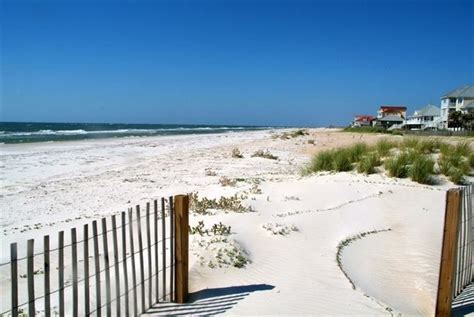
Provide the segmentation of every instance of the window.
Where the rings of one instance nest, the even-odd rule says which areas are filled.
[[[463,98],[458,98],[457,100],[458,104],[462,104],[463,100]]]
[[[456,98],[449,98],[449,103],[456,103]]]

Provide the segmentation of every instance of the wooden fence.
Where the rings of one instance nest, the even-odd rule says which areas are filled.
[[[452,310],[453,302],[470,284],[474,282],[474,263],[473,259],[474,251],[474,228],[473,211],[474,211],[472,198],[474,189],[474,185],[469,185],[464,187],[450,190],[447,192],[443,238],[437,299],[436,306],[436,316],[450,316]]]
[[[38,314],[46,316],[56,315],[63,316],[100,316],[104,314],[108,316],[138,316],[157,303],[174,301],[184,302],[187,296],[188,244],[188,196],[180,195],[147,203],[143,211],[138,204],[135,208],[85,225],[81,228],[73,228],[68,232],[60,231],[56,237],[47,235],[41,241],[27,240],[26,256],[20,257],[17,243],[12,243],[10,249],[10,262],[0,263],[0,268],[10,268],[10,303],[3,299],[1,316],[33,316]]]

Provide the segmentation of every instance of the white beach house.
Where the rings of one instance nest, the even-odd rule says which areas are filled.
[[[384,106],[386,105],[380,107],[377,113],[377,117],[375,123],[376,126],[381,126],[387,128],[394,126],[399,125],[403,123],[406,117],[406,112],[407,108],[404,106]]]
[[[455,111],[460,111],[464,113],[470,112],[474,112],[474,85],[468,85],[456,89],[448,93],[441,97],[441,123],[443,128],[448,129],[448,122],[449,114]]]
[[[439,107],[432,105],[428,105],[420,109],[415,111],[413,115],[407,117],[404,123],[404,128],[412,130],[436,130],[441,128],[441,110]]]

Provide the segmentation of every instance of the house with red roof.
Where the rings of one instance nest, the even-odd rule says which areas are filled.
[[[403,106],[396,106],[382,105],[377,112],[376,125],[388,128],[394,125],[398,125],[403,123],[406,118],[407,107]]]
[[[373,120],[374,122],[375,117],[370,115],[356,115],[352,123],[352,127],[359,127],[368,126],[372,126]]]

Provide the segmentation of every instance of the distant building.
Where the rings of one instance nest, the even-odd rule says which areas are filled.
[[[412,116],[408,116],[403,125],[403,128],[413,130],[436,130],[441,127],[441,109],[433,105],[428,105],[423,108],[419,110],[416,110]]]
[[[448,124],[449,114],[455,111],[460,111],[464,113],[474,113],[474,85],[468,85],[456,89],[448,93],[441,97],[441,123],[442,127],[446,129],[449,128]]]
[[[352,127],[359,127],[368,126],[372,126],[372,122],[375,120],[374,116],[368,115],[356,115],[352,123]]]
[[[384,127],[388,128],[394,125],[399,125],[403,123],[406,117],[406,112],[407,108],[403,106],[381,106],[378,111],[376,120],[375,125]]]

